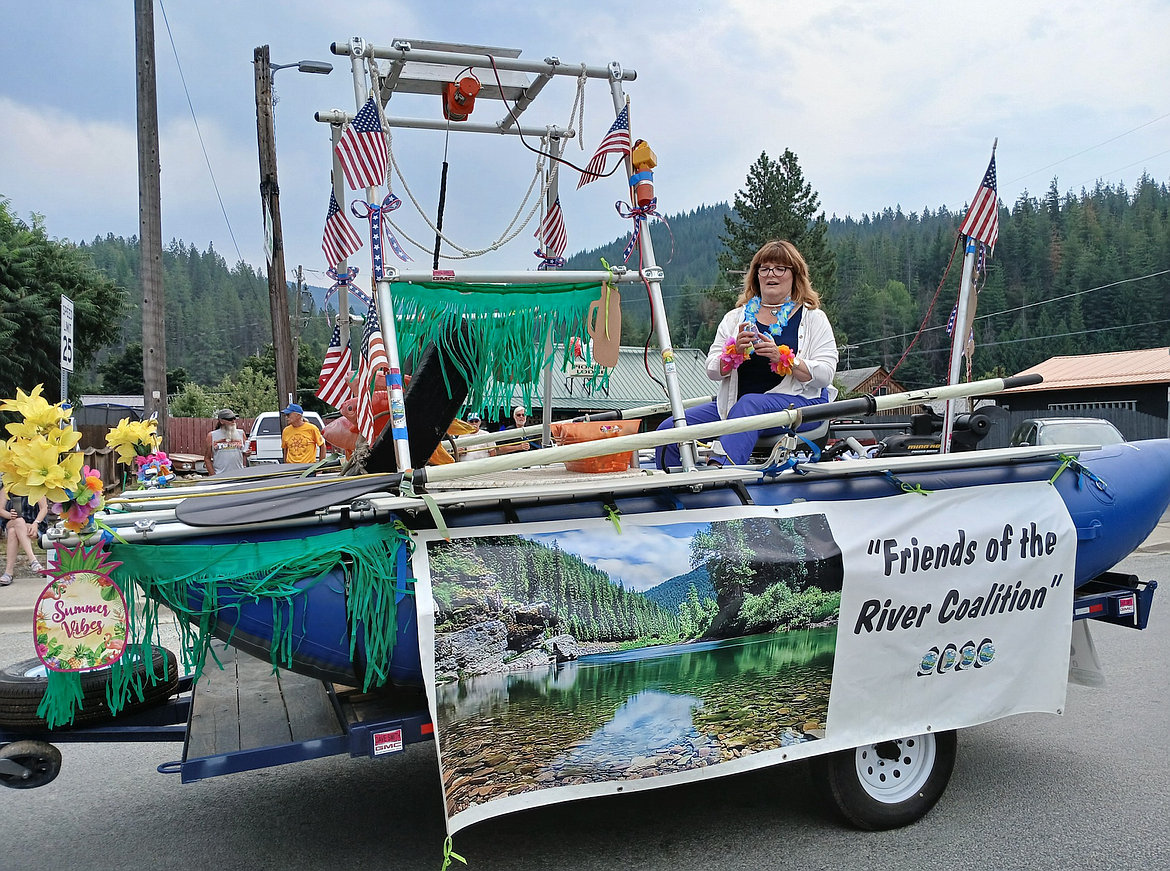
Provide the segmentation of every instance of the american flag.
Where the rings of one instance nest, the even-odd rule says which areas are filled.
[[[622,109],[591,159],[582,175],[578,185],[578,190],[586,184],[596,180],[604,173],[607,161],[607,154],[629,154],[631,150],[628,105]]]
[[[567,247],[567,233],[558,196],[545,216],[534,235],[540,241],[543,256],[559,257],[563,255]]]
[[[334,329],[318,380],[319,388],[316,394],[318,398],[339,410],[343,403],[352,396],[349,384],[349,375],[352,362],[352,357],[348,345],[343,347],[341,341],[340,325],[338,324]]]
[[[387,148],[376,105],[372,96],[353,119],[342,134],[335,150],[349,187],[354,190],[381,186],[386,180],[388,160]]]
[[[959,233],[975,239],[985,244],[993,251],[998,235],[998,206],[995,158],[993,154],[987,170],[980,187],[959,229]]]
[[[331,191],[321,247],[326,257],[327,265],[332,268],[361,248],[362,242],[360,235],[355,231],[340,208],[334,195]]]
[[[361,345],[361,353],[358,372],[358,384],[355,392],[358,403],[357,414],[357,424],[360,433],[371,445],[374,439],[373,388],[376,373],[381,369],[389,369],[389,362],[380,328],[375,299],[368,309]]]

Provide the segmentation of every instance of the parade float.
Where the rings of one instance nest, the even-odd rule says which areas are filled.
[[[953,384],[904,394],[854,398],[753,418],[688,426],[660,289],[664,275],[645,225],[659,214],[652,181],[658,157],[634,133],[626,91],[633,69],[521,59],[517,51],[399,41],[380,47],[355,38],[332,49],[352,61],[358,111],[318,113],[334,129],[335,179],[363,192],[351,212],[368,223],[373,270],[356,378],[349,379],[349,344],[340,325],[334,337],[345,376],[321,384],[361,437],[343,475],[317,468],[246,472],[195,486],[130,491],[51,533],[56,587],[109,604],[110,636],[99,663],[48,654],[4,672],[23,692],[21,704],[0,700],[1,779],[10,787],[50,782],[61,762],[51,740],[182,740],[184,757],[166,768],[186,781],[328,755],[387,756],[423,739],[436,741],[449,831],[520,808],[683,783],[805,758],[847,819],[866,829],[916,821],[943,795],[956,754],[956,730],[1013,714],[1064,711],[1071,640],[1092,618],[1143,629],[1156,583],[1111,571],[1151,532],[1170,502],[1170,440],[948,452],[959,418],[948,413],[942,454],[832,460],[808,430],[829,419],[988,394],[1035,381],[1005,378]],[[455,268],[418,268],[395,212],[403,201],[381,187],[392,178],[413,203],[390,133],[421,128],[528,138],[538,143],[534,181],[512,224],[481,249],[458,246],[427,216]],[[615,211],[632,225],[625,266],[567,271],[558,178],[587,83],[606,83],[615,118],[581,183],[602,180],[612,157],[626,194]],[[551,415],[551,378],[572,368],[603,380],[620,322],[620,296],[645,291],[653,313],[664,404],[562,423]],[[462,411],[543,406],[544,420],[525,429],[455,436],[452,452],[539,438],[542,448],[428,466]],[[793,430],[756,466],[699,466],[696,443],[769,426]],[[325,248],[344,312],[358,272],[345,261],[362,243],[331,191]],[[496,273],[463,266],[462,260],[504,244],[523,230],[536,216],[539,269]],[[522,116],[545,85],[561,76],[578,83],[569,126],[528,126]],[[181,680],[169,654],[158,652],[160,608],[181,618]],[[94,503],[71,464],[51,483],[62,505]],[[410,118],[389,114],[395,94],[433,95],[434,117]],[[639,465],[639,451],[677,442],[682,464],[668,473]],[[259,706],[239,688],[264,680],[287,704]],[[967,232],[963,288],[975,282],[980,229]],[[638,433],[638,418],[669,411],[676,428]],[[506,110],[498,121],[478,120],[501,100]],[[89,724],[100,685],[103,723]]]

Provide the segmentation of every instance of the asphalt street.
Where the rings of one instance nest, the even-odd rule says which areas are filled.
[[[910,828],[880,833],[858,832],[838,822],[814,801],[807,765],[799,763],[703,783],[538,809],[475,825],[455,836],[455,848],[477,869],[732,869],[789,867],[803,869],[1156,869],[1170,867],[1170,682],[1163,664],[1170,660],[1170,586],[1157,594],[1149,628],[1143,632],[1095,623],[1093,634],[1109,682],[1101,689],[1069,686],[1065,716],[1024,715],[961,730],[957,766],[947,791],[933,812]],[[56,781],[38,790],[0,790],[0,871],[94,871],[126,868],[439,869],[444,835],[436,761],[431,745],[416,745],[400,756],[376,760],[335,757],[182,785],[176,777],[156,773],[157,765],[181,757],[180,744],[61,745],[65,765]],[[1120,566],[1144,579],[1170,581],[1170,536],[1148,543]],[[10,662],[30,656],[23,628],[0,627],[0,661]]]

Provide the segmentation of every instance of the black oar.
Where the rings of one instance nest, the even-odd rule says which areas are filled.
[[[398,473],[320,480],[304,479],[260,491],[255,484],[250,488],[241,488],[212,496],[189,498],[180,503],[175,510],[177,520],[192,526],[227,526],[262,523],[309,514],[332,505],[349,501],[370,492],[385,491],[397,487],[403,477]]]

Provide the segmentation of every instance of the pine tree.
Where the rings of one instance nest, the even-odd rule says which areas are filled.
[[[719,237],[727,248],[717,256],[722,270],[745,270],[757,250],[767,241],[788,240],[798,248],[808,263],[813,286],[820,294],[831,293],[836,287],[836,261],[828,242],[828,225],[823,211],[817,214],[820,204],[818,195],[804,179],[796,154],[787,148],[781,157],[773,162],[764,151],[749,170],[745,187],[736,193],[734,200],[735,217],[724,216],[726,234]]]

